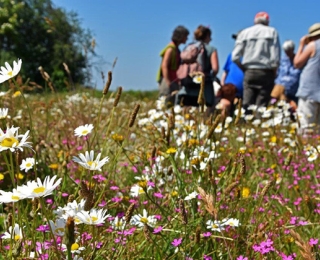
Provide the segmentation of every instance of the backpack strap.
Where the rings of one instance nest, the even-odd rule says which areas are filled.
[[[178,66],[176,57],[177,53],[177,48],[175,44],[170,43],[160,52],[160,56],[163,60],[164,55],[168,48],[172,48],[173,51],[171,56],[170,69],[173,70],[177,70]],[[160,82],[162,78],[162,74],[161,65],[160,63],[160,67],[157,73],[157,78],[156,76],[157,82]]]

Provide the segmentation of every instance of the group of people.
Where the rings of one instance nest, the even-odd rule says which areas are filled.
[[[219,92],[214,91],[213,82],[217,80],[216,76],[219,70],[219,62],[217,49],[209,44],[211,40],[211,29],[201,25],[194,31],[194,41],[183,50],[179,51],[179,45],[186,43],[189,33],[188,29],[183,26],[178,26],[174,31],[170,42],[161,52],[162,60],[157,79],[159,83],[159,96],[165,96],[167,101],[172,104],[181,102],[181,95],[185,100],[184,105],[197,105],[192,99],[196,99],[199,92],[199,81],[195,79],[194,68],[199,68],[205,80],[204,98],[208,111],[212,111],[217,105],[226,113],[231,113],[237,99],[241,98],[243,107],[248,112],[249,105],[267,106],[272,98],[279,100],[285,100],[290,103],[292,112],[297,112],[301,126],[305,127],[315,124],[320,124],[320,23],[313,24],[309,29],[309,33],[301,38],[297,52],[295,53],[295,43],[289,39],[281,45],[284,53],[281,57],[281,46],[277,30],[269,25],[269,15],[265,12],[258,12],[254,18],[254,25],[240,31],[231,37],[236,40],[234,48],[228,56],[223,68],[223,72],[220,82],[221,88]],[[197,54],[197,58],[188,60],[184,58],[193,52]],[[196,46],[197,50],[188,46]],[[184,72],[188,68],[187,76]],[[199,63],[201,66],[192,66]]]

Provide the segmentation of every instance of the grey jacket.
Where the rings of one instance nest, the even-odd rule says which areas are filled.
[[[241,56],[242,58],[242,65],[247,69],[275,69],[279,66],[281,49],[278,34],[275,28],[267,26],[260,24],[257,24],[245,29],[238,35],[236,40],[234,49],[232,53],[232,61],[240,63]]]

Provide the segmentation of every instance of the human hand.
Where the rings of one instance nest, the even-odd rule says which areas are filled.
[[[305,45],[309,43],[309,37],[307,36],[303,36],[300,40],[300,45],[304,46]]]

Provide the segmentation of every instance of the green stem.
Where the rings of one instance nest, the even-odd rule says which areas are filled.
[[[53,239],[56,252],[58,258],[61,259],[62,259],[62,256],[61,256],[58,248],[56,239],[54,233],[50,224],[49,225],[51,235]],[[40,198],[39,199],[41,206],[41,208],[49,224],[49,220],[50,219],[47,213],[46,206],[44,203],[44,199],[42,197]]]

